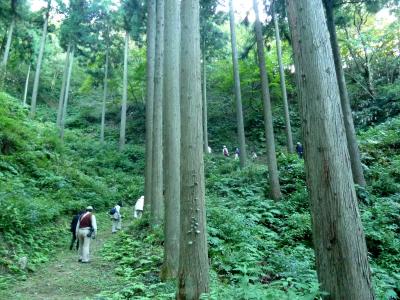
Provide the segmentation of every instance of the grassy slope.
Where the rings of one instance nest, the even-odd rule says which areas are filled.
[[[0,149],[2,153],[0,163],[0,221],[1,255],[0,266],[3,274],[26,276],[14,263],[20,256],[28,255],[31,268],[48,259],[49,254],[65,247],[56,242],[48,242],[53,234],[59,234],[59,228],[53,226],[46,229],[38,238],[32,239],[40,224],[51,223],[61,215],[68,214],[74,209],[90,203],[100,208],[109,206],[117,200],[134,198],[142,192],[143,150],[137,147],[130,147],[123,154],[113,150],[116,145],[102,146],[77,130],[68,132],[66,147],[59,144],[56,130],[52,124],[44,124],[27,119],[25,110],[15,104],[17,100],[0,93]],[[280,154],[279,161],[284,200],[277,203],[268,199],[267,169],[262,165],[255,164],[240,172],[237,162],[213,156],[206,160],[209,249],[212,285],[210,299],[310,299],[319,294],[314,266],[307,195],[304,179],[303,162],[294,157]],[[400,161],[399,157],[400,123],[398,118],[361,134],[361,144],[369,187],[358,191],[378,299],[395,299],[400,292],[398,268],[400,262],[399,245]],[[103,256],[102,267],[115,266],[115,272],[107,271],[108,276],[118,275],[115,286],[93,284],[94,291],[106,299],[173,299],[174,282],[160,283],[157,273],[162,262],[162,232],[150,232],[146,218],[136,223],[125,233],[105,242],[104,247],[97,252]],[[35,280],[50,269],[42,269],[25,286],[35,286]],[[17,231],[18,240],[13,242],[9,236]],[[60,225],[66,235],[66,224],[63,220]],[[53,263],[46,266],[57,269],[57,264]],[[68,279],[60,287],[68,288]],[[65,256],[61,253],[59,257],[64,261]]]
[[[99,210],[111,207],[116,201],[133,202],[142,192],[142,179],[140,175],[143,169],[143,148],[134,146],[127,147],[126,152],[118,152],[115,144],[100,145],[97,141],[82,134],[77,130],[67,132],[65,146],[60,143],[57,129],[53,123],[44,123],[40,121],[33,121],[28,118],[28,111],[20,105],[20,101],[0,92],[0,259],[0,286],[18,273],[23,279],[27,275],[20,270],[17,261],[24,256],[28,256],[28,269],[32,271],[39,264],[48,260],[60,244],[65,242],[63,238],[54,239],[53,237],[68,235],[68,222],[75,210],[79,210],[90,204]]]

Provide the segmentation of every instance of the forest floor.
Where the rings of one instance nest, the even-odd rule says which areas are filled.
[[[113,239],[111,232],[111,222],[104,217],[98,221],[99,230],[96,239],[91,241],[90,252],[91,261],[87,264],[78,263],[78,255],[75,249],[70,251],[67,245],[63,248],[58,249],[57,254],[47,263],[41,266],[24,281],[20,281],[8,290],[6,295],[0,295],[1,299],[26,300],[73,300],[94,299],[96,294],[100,293],[103,289],[112,290],[121,285],[120,277],[115,275],[113,263],[105,260],[101,254],[101,250],[107,241]]]

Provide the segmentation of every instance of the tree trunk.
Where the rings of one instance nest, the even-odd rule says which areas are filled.
[[[179,0],[165,0],[165,18],[164,73],[164,97],[163,110],[164,156],[163,164],[165,213],[164,222],[164,261],[161,273],[161,279],[166,280],[172,278],[176,278],[178,273],[179,251],[179,234],[180,224],[179,220],[180,204],[180,89],[179,81],[180,33],[180,13]]]
[[[101,143],[104,143],[105,122],[106,104],[107,96],[108,78],[108,74],[109,54],[109,50],[107,45],[106,53],[105,66],[104,77],[104,81],[103,86],[104,84],[103,99],[102,107],[101,122],[101,126],[100,139]]]
[[[204,142],[203,140],[204,153],[208,153],[208,146],[209,148],[208,139],[208,116],[207,118],[208,113],[207,108],[208,110],[207,103],[207,79],[206,68],[207,64],[206,59],[206,51],[205,40],[203,43],[203,52],[202,50],[203,58],[203,64],[202,62],[203,70],[203,84],[202,86],[203,90],[202,94],[203,106],[202,112],[203,124],[203,134]]]
[[[236,109],[237,121],[237,129],[240,151],[240,165],[243,169],[246,165],[246,157],[247,159],[246,150],[245,137],[243,116],[242,107],[241,92],[239,71],[238,56],[236,42],[235,22],[234,15],[234,11],[233,7],[232,0],[229,0],[230,14],[230,22],[231,40],[232,56],[233,68],[235,87]]]
[[[70,53],[69,60],[68,74],[66,83],[65,94],[63,102],[63,107],[61,119],[60,124],[61,129],[60,132],[60,137],[62,142],[64,139],[64,133],[66,117],[68,101],[71,77],[73,65],[74,53],[74,46],[70,47],[72,48]]]
[[[202,145],[203,141],[202,124],[201,77],[200,46],[199,13],[199,0],[186,0],[181,2],[181,86],[181,192],[181,224],[179,270],[177,300],[198,300],[202,293],[207,293],[209,289],[208,275],[209,271],[206,232],[205,195],[204,166]]]
[[[152,182],[151,205],[151,224],[155,226],[161,223],[163,216],[163,154],[162,134],[163,114],[162,110],[163,104],[163,85],[164,41],[164,0],[156,0],[156,36],[155,59],[154,95],[153,120],[153,139]]]
[[[323,9],[322,2],[318,0],[288,0],[288,11],[293,43],[294,53],[299,94],[303,138],[305,146],[305,161],[307,180],[310,198],[314,247],[316,254],[316,267],[322,290],[330,294],[325,299],[353,299],[366,300],[374,298],[368,261],[366,244],[357,204],[357,200],[351,170],[340,101],[340,97],[331,46],[329,40],[329,35]]]
[[[58,110],[57,115],[57,119],[56,123],[58,127],[61,127],[61,120],[63,112],[63,105],[65,96],[65,92],[66,82],[68,77],[69,63],[70,56],[71,46],[72,45],[68,44],[67,52],[66,54],[64,70],[63,75],[62,83],[59,100]]]
[[[290,118],[288,101],[287,94],[285,79],[284,66],[283,68],[282,50],[278,21],[276,17],[274,5],[272,7],[272,16],[274,24],[275,30],[275,35],[277,52],[279,68],[280,76],[280,82],[284,109],[286,130],[287,144],[287,148],[289,153],[294,153],[292,133],[291,126]]]
[[[275,149],[272,114],[272,110],[270,98],[269,87],[265,63],[265,58],[261,23],[259,18],[258,5],[257,0],[253,0],[253,4],[256,17],[255,24],[255,28],[257,44],[257,48],[258,58],[262,88],[262,93],[264,108],[264,118],[265,132],[267,144],[267,162],[269,174],[269,181],[271,192],[271,196],[274,200],[278,200],[281,196],[279,180],[279,175],[277,165]]]
[[[127,30],[125,33],[124,61],[123,80],[123,93],[122,97],[121,114],[120,135],[119,146],[120,151],[122,151],[125,145],[126,135],[126,124],[127,102],[127,98],[128,76],[128,60],[129,38],[129,33]]]
[[[149,0],[147,3],[147,51],[146,73],[147,78],[146,93],[146,150],[145,154],[146,158],[145,171],[145,205],[148,209],[151,203],[152,179],[152,144],[153,122],[154,98],[154,78],[155,56],[155,46],[156,24],[156,0]]]
[[[41,67],[44,52],[47,33],[50,5],[50,1],[48,9],[43,26],[42,34],[39,52],[36,67],[34,81],[33,90],[32,95],[30,112],[30,116],[32,119],[35,117],[36,109],[37,96],[39,87],[39,83]]]
[[[31,65],[29,65],[27,74],[26,79],[24,91],[23,103],[24,107],[26,105],[26,101],[28,92],[28,90],[30,75]]]
[[[346,131],[347,145],[350,157],[352,172],[355,183],[364,186],[366,185],[361,162],[359,150],[357,142],[351,108],[344,74],[341,59],[334,20],[334,0],[324,0],[327,21],[327,25],[330,35],[330,39],[338,84],[345,128]]]
[[[15,26],[16,20],[15,16],[13,16],[8,31],[6,46],[4,52],[2,63],[2,67],[4,70],[5,71],[9,56],[9,55],[11,44],[13,33]]]

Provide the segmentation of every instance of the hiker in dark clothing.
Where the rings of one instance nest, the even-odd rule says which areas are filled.
[[[299,142],[297,142],[296,147],[296,151],[300,159],[304,158],[303,157],[303,147],[301,143]]]
[[[81,211],[74,215],[74,216],[71,222],[70,226],[70,230],[72,234],[72,238],[70,246],[70,248],[68,249],[72,250],[74,245],[75,241],[77,241],[76,246],[76,250],[80,249],[79,248],[79,240],[77,240],[76,235],[76,227],[80,217],[84,212],[85,211]]]

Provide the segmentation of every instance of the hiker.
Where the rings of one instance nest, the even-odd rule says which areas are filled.
[[[208,146],[207,150],[208,154],[211,154],[212,152],[212,150],[210,146]]]
[[[114,206],[114,207],[111,212],[113,212],[112,216],[111,214],[112,224],[112,233],[116,233],[119,229],[120,231],[122,226],[122,220],[121,222],[122,216],[120,210],[122,206],[122,202],[118,202],[118,204]]]
[[[240,151],[239,148],[236,148],[234,158],[236,160],[240,159],[239,158]]]
[[[144,202],[144,196],[142,195],[136,202],[134,209],[134,218],[141,218],[143,212]]]
[[[303,157],[303,147],[301,143],[299,142],[297,142],[296,147],[296,151],[298,155],[298,156],[301,160]]]
[[[253,151],[252,154],[252,160],[253,160],[257,159],[257,155],[256,152]]]
[[[94,239],[97,233],[97,228],[96,219],[93,213],[93,206],[88,206],[85,213],[80,216],[78,223],[76,227],[76,235],[78,239],[79,245],[79,262],[85,263],[89,263],[89,257],[90,241],[92,238]]]
[[[79,248],[79,242],[77,239],[76,233],[76,229],[80,216],[84,213],[83,209],[76,214],[74,215],[70,225],[70,230],[72,234],[72,237],[69,249],[72,250],[74,245],[75,241],[77,241],[76,246],[76,250],[80,249]]]
[[[229,152],[226,146],[224,144],[223,149],[223,154],[226,158],[227,157],[229,156]]]

